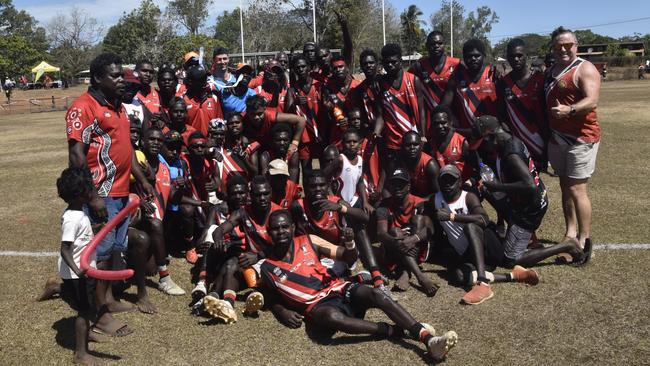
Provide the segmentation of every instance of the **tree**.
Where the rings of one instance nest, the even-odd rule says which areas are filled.
[[[534,56],[543,57],[548,53],[549,49],[550,36],[545,36],[532,33],[524,34],[516,37],[503,39],[494,45],[493,52],[495,57],[505,57],[507,43],[514,38],[520,38],[525,42],[528,55],[530,57]]]
[[[494,24],[498,23],[499,19],[498,15],[486,6],[482,6],[471,12],[465,17],[465,9],[460,3],[455,1],[443,0],[441,6],[440,10],[431,15],[430,20],[432,29],[441,31],[449,43],[451,34],[450,27],[450,11],[453,5],[453,38],[454,56],[460,56],[462,51],[462,46],[464,42],[471,38],[476,38],[480,39],[486,44],[486,48],[490,57],[491,55],[491,44],[487,36],[490,32]]]
[[[196,35],[199,34],[199,30],[203,26],[208,15],[208,7],[212,4],[213,0],[170,0],[168,6],[168,11],[175,15],[176,20],[187,29],[188,33]]]
[[[221,15],[217,16],[214,31],[214,37],[222,42],[226,48],[232,51],[240,48],[240,21],[239,8],[230,12],[224,11]]]
[[[421,10],[415,5],[411,5],[400,15],[401,25],[401,37],[404,47],[408,54],[411,54],[420,49],[425,37],[424,32],[420,26],[425,23],[420,18],[423,14]]]
[[[89,16],[86,12],[75,7],[72,10],[69,15],[59,14],[54,17],[47,25],[47,33],[51,46],[50,52],[57,64],[62,70],[62,76],[70,81],[79,72],[87,68],[90,62],[95,55],[97,50],[95,46],[101,38],[103,31],[102,27],[95,18]]]
[[[168,20],[163,17],[160,8],[150,0],[143,0],[139,7],[133,10],[128,14],[124,14],[114,26],[110,27],[103,40],[103,46],[106,51],[118,54],[126,63],[134,63],[145,54],[149,57],[153,56],[149,50],[157,50],[173,37],[172,27]]]
[[[574,31],[579,44],[583,45],[594,44],[607,44],[611,43],[616,42],[616,39],[611,37],[602,35],[595,33],[589,29],[584,30],[578,30]]]
[[[35,19],[28,13],[23,10],[17,10],[13,5],[11,0],[0,0],[0,77],[4,78],[7,76],[13,77],[24,74],[29,74],[30,70],[39,62],[46,58],[46,52],[49,46],[44,28],[39,27]]]

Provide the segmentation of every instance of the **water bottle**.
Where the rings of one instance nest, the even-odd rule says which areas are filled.
[[[484,182],[499,182],[495,175],[494,171],[486,164],[480,161],[479,166],[479,174],[481,178]],[[499,200],[503,199],[507,195],[503,192],[490,192],[490,193],[494,199]]]

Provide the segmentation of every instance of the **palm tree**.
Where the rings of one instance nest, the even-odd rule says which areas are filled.
[[[417,6],[412,4],[400,15],[401,21],[401,37],[406,49],[409,54],[412,54],[415,50],[419,49],[423,37],[423,31],[421,27],[424,23],[420,18],[424,14]]]

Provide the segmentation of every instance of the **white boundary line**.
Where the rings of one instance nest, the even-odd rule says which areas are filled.
[[[609,243],[605,244],[595,244],[593,249],[600,250],[650,250],[650,243]],[[55,257],[59,256],[59,252],[41,251],[0,251],[0,256],[31,257]]]

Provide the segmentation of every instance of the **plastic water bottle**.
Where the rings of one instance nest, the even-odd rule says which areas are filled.
[[[481,178],[484,182],[499,182],[495,175],[494,171],[486,164],[480,161],[479,166],[479,174]],[[503,199],[507,195],[503,192],[490,192],[490,193],[494,199],[499,200]]]

